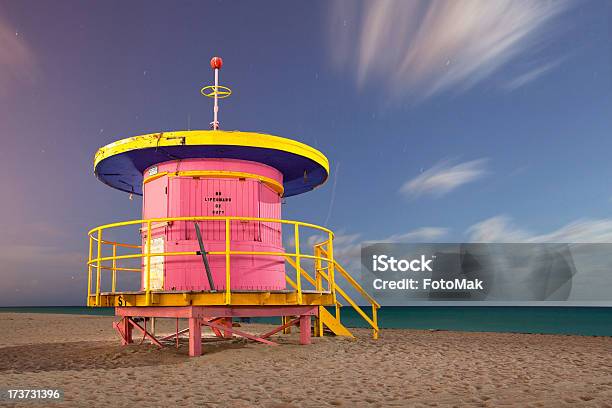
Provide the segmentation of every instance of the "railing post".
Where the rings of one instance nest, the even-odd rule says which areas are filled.
[[[296,275],[297,297],[297,303],[302,304],[301,278],[301,258],[300,253],[299,230],[299,226],[296,222],[294,225],[295,248],[296,256]]]
[[[102,229],[99,227],[97,236],[98,240],[97,245],[97,265],[96,270],[97,268],[96,275],[96,306],[100,306],[100,299],[101,269],[101,261],[100,261],[102,250]]]
[[[375,325],[375,328],[373,328],[373,339],[378,339],[379,329],[378,331],[377,314],[377,308],[375,304],[372,304],[372,314],[373,318],[372,319]]]
[[[329,283],[333,301],[335,303],[337,302],[336,297],[335,277],[334,275],[335,263],[333,247],[333,236],[331,232],[329,232],[328,237],[328,250],[327,252],[329,261],[328,266],[329,264]]]
[[[116,290],[116,257],[117,247],[116,243],[113,243],[113,247],[112,256],[113,256],[112,263],[112,292],[114,293]]]
[[[88,234],[89,240],[88,261],[87,265],[88,267],[88,273],[87,294],[87,306],[90,306],[91,284],[92,276],[92,268],[91,264],[92,256],[93,238],[91,234]]]
[[[151,258],[151,221],[147,221],[147,229],[146,252],[146,273],[145,277],[146,303],[147,305],[151,305],[151,295],[150,280]]]
[[[315,283],[317,291],[322,292],[322,272],[321,274],[322,266],[322,262],[320,258],[322,257],[322,250],[320,246],[314,245],[315,265]],[[323,326],[321,316],[320,316],[323,306],[319,306],[317,315],[315,316],[314,333],[314,337],[323,337]]]
[[[225,302],[227,305],[231,304],[231,291],[230,287],[231,283],[230,274],[231,269],[230,268],[230,247],[231,249],[230,241],[231,237],[230,230],[230,219],[226,217],[225,222],[225,249],[226,283],[226,287]]]
[[[320,292],[322,291],[322,277],[321,272],[322,266],[321,255],[322,257],[322,252],[320,247],[315,245],[314,247],[315,263],[315,274],[316,290]]]

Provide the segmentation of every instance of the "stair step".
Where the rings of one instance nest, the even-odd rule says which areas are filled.
[[[324,325],[336,335],[338,336],[342,336],[354,338],[354,335],[337,319],[323,307],[319,307],[319,317]]]

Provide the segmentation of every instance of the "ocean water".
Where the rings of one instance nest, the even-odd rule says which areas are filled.
[[[379,311],[379,327],[384,328],[397,328],[430,329],[459,331],[504,332],[554,334],[571,334],[593,336],[612,336],[612,308],[602,307],[592,307],[510,306],[421,306],[419,307],[382,307]],[[364,322],[352,308],[341,312],[341,320],[348,327],[365,327],[359,321]]]
[[[497,332],[537,333],[544,334],[570,334],[592,336],[612,336],[612,308],[604,307],[571,307],[485,306],[425,306],[411,307],[383,307],[378,311],[379,325],[382,329],[389,328],[431,329],[438,330]],[[111,308],[91,308],[77,306],[73,307],[8,307],[0,308],[0,312],[46,313],[99,315],[113,316],[115,311]],[[366,327],[365,323],[352,308],[344,307],[341,312],[342,322],[348,327]],[[279,319],[259,319],[259,321],[274,322]]]
[[[33,306],[31,307],[0,307],[0,313],[4,312],[11,313],[38,313],[61,314],[97,315],[104,316],[114,316],[114,308],[91,308],[84,306]]]

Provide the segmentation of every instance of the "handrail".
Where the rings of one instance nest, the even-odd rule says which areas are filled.
[[[376,340],[378,337],[379,328],[377,322],[377,315],[376,311],[380,306],[377,307],[373,302],[372,305],[372,313],[373,315],[371,319],[360,306],[356,304],[352,298],[343,290],[339,287],[336,287],[337,292],[346,300],[353,309],[357,311],[360,316],[372,327],[373,331],[373,336]],[[339,309],[336,310],[337,315],[339,315]],[[336,302],[337,305],[340,302]]]
[[[130,244],[123,243],[111,241],[108,241],[103,239],[101,244],[114,245],[119,247],[123,247],[137,249],[142,249],[142,245]],[[90,235],[93,241],[96,242],[99,240],[94,236]]]
[[[332,231],[324,227],[309,223],[299,221],[269,218],[248,217],[232,216],[198,216],[194,217],[178,217],[156,218],[144,219],[119,222],[103,225],[92,229],[88,232],[88,236],[101,229],[106,229],[124,226],[141,224],[151,222],[188,221],[222,221],[226,220],[233,221],[251,221],[276,223],[298,225],[323,231],[331,234],[332,240],[334,235]]]
[[[362,286],[357,283],[354,279],[338,262],[334,260],[335,266],[337,269],[350,284],[356,288],[363,297],[370,303],[374,305],[378,308],[382,307],[377,301],[362,288]]]
[[[139,272],[143,271],[139,268],[115,267],[102,265],[101,268],[103,270],[117,271],[128,272]],[[104,260],[104,258],[101,259]],[[96,260],[92,261],[95,262],[95,261]]]
[[[372,306],[372,318],[370,318],[356,302],[340,287],[336,286],[335,289],[349,304],[354,309],[358,312],[358,313],[373,329],[374,338],[378,338],[379,326],[378,328],[376,308],[377,309],[381,307],[374,299],[370,302]],[[316,285],[316,280],[311,277],[304,270],[302,273],[312,285]],[[336,317],[339,321],[339,316],[340,312],[338,308],[341,305],[339,301],[336,301]],[[324,271],[318,271],[319,274],[329,282],[329,277]],[[343,274],[349,274],[335,261],[338,270],[342,269]],[[355,282],[355,287],[362,290],[361,286],[351,278],[350,282]],[[296,267],[295,263],[289,258],[286,260],[294,267]]]
[[[338,262],[334,260],[335,266],[342,275],[368,302],[374,305],[378,308],[380,308],[380,304],[368,293],[364,290],[362,286],[357,282],[354,279]],[[323,248],[321,252],[328,253]]]
[[[300,275],[306,278],[306,280],[314,286],[316,287],[316,281],[304,270],[300,267],[301,271],[300,270]],[[291,258],[287,257],[287,262],[293,267],[297,269],[297,263],[292,260]],[[297,283],[296,286],[297,288]]]
[[[230,251],[229,255],[244,255],[267,256],[296,257],[296,253],[277,252],[269,251]],[[130,254],[126,255],[121,255],[97,258],[92,258],[87,265],[97,263],[98,260],[102,262],[102,261],[130,259],[144,258],[147,254]],[[155,253],[151,254],[151,257],[174,256],[199,255],[198,251],[184,251],[180,252],[169,252]],[[332,262],[332,260],[326,257],[321,257],[319,258],[313,255],[300,254],[300,258],[317,259]],[[225,255],[227,251],[207,251],[206,255]],[[115,268],[115,270],[126,270],[130,271],[137,268]],[[101,269],[113,270],[113,268],[102,265]]]
[[[225,256],[226,260],[225,265],[226,270],[225,303],[231,305],[231,256],[236,255],[269,256],[279,256],[289,259],[294,258],[298,267],[296,271],[296,282],[291,281],[296,287],[298,304],[302,304],[303,300],[301,284],[302,275],[308,280],[313,280],[300,266],[301,260],[306,259],[313,259],[316,263],[327,262],[330,266],[334,263],[332,257],[324,256],[320,253],[313,255],[301,253],[300,248],[300,227],[315,229],[326,233],[328,238],[326,244],[333,241],[333,232],[326,228],[314,224],[298,221],[269,218],[230,216],[197,216],[193,217],[179,217],[153,218],[118,222],[104,225],[91,229],[88,233],[90,248],[87,264],[88,268],[88,280],[87,293],[89,306],[91,297],[92,269],[96,268],[95,305],[100,306],[101,280],[101,270],[109,270],[113,271],[112,282],[112,293],[116,291],[116,271],[141,271],[136,268],[117,267],[117,261],[132,259],[144,259],[144,286],[146,298],[145,304],[152,305],[151,275],[151,257],[198,255],[198,251],[191,251],[151,253],[152,230],[155,223],[166,223],[178,221],[225,221],[225,250],[206,252],[211,256]],[[285,224],[294,225],[295,252],[290,253],[274,251],[231,251],[231,221],[250,221]],[[142,224],[146,225],[139,230],[146,236],[144,245],[126,244],[102,239],[102,232],[109,229]],[[117,247],[136,249],[140,249],[141,253],[117,255]],[[112,256],[102,256],[103,245],[110,245],[112,249]],[[94,242],[98,248],[95,257],[92,249]],[[330,283],[330,289],[333,295],[333,283]],[[112,266],[102,263],[112,261]]]
[[[338,287],[335,288],[338,294],[340,294],[358,313],[373,329],[373,337],[377,340],[379,331],[378,322],[377,311],[381,306],[372,296],[367,293],[359,283],[355,281],[353,277],[334,259],[333,265],[348,282],[371,304],[372,310],[372,319],[363,311],[363,309],[354,302],[342,288]],[[314,245],[318,251],[330,257],[329,252],[324,249],[322,244]],[[322,269],[317,272],[326,277],[325,271],[324,273]],[[339,316],[339,311],[337,308],[336,312]]]

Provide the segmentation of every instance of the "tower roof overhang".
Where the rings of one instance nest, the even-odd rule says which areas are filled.
[[[143,172],[149,167],[162,162],[193,158],[222,158],[246,160],[262,163],[274,167],[283,174],[284,197],[288,197],[309,191],[324,183],[329,176],[329,162],[324,154],[308,145],[286,138],[265,134],[250,132],[211,130],[196,130],[192,131],[177,131],[154,133],[131,137],[114,142],[101,148],[96,152],[94,160],[94,171],[98,179],[110,186],[119,190],[142,196]]]

